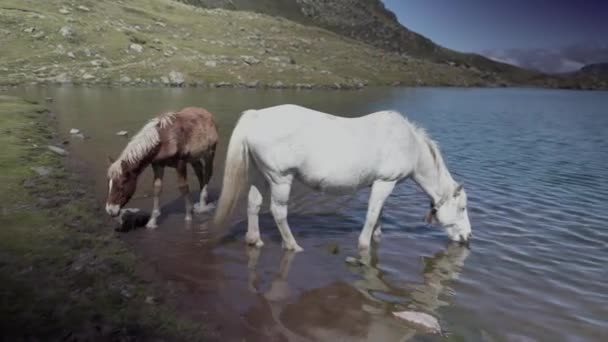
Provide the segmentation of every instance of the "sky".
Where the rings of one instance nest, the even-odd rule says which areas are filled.
[[[597,42],[608,43],[608,0],[434,0],[383,0],[386,6],[396,14],[404,26],[431,39],[442,46],[466,52],[480,52],[484,50],[516,48],[555,48],[592,41]]]

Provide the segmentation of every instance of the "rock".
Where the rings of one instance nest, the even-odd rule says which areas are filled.
[[[69,153],[65,150],[61,148],[55,146],[49,145],[46,147],[52,152],[61,156],[67,156],[68,154]]]
[[[44,99],[46,100],[44,101],[48,102],[52,102],[55,100],[51,97],[48,97]]]
[[[60,8],[59,11],[59,13],[64,14],[69,14],[70,12],[70,10],[66,8]]]
[[[404,311],[400,312],[393,312],[394,316],[405,321],[414,325],[422,328],[430,333],[439,334],[441,333],[441,326],[436,318],[428,314],[420,312],[412,311]]]
[[[169,85],[170,82],[168,77],[164,76],[161,76],[160,80],[162,84],[163,83],[165,85]]]
[[[180,72],[175,71],[171,71],[169,74],[169,79],[171,87],[172,86],[181,86],[185,83],[185,79],[184,75]]]
[[[76,8],[79,10],[85,12],[90,12],[90,9],[88,7],[81,5],[80,5]]]
[[[276,82],[270,85],[271,88],[280,89],[282,89],[286,88],[285,84],[283,82],[279,81]]]
[[[292,59],[293,60],[291,57],[283,56],[273,56],[268,58],[268,61],[276,63],[284,64],[295,64],[295,60],[294,59],[294,63],[292,63]]]
[[[229,88],[233,87],[233,84],[229,82],[219,82],[215,84],[216,89],[217,88]]]
[[[70,40],[74,39],[76,34],[74,30],[70,27],[68,26],[64,26],[60,28],[59,32],[65,39]]]
[[[73,52],[69,52],[68,51],[67,56],[73,59],[76,58]]]
[[[30,27],[23,30],[23,32],[30,34],[32,34],[35,30],[36,32],[36,28],[34,27]]]
[[[299,89],[309,89],[307,90],[313,89],[313,85],[311,84],[304,84],[298,83],[297,85],[296,83],[296,88]]]
[[[121,227],[116,228],[116,231],[121,232],[125,232],[129,231],[145,226],[149,220],[151,216],[149,213],[140,210],[136,208],[129,208],[125,209],[122,209],[117,219]]]
[[[122,130],[124,131],[120,131],[115,134],[118,136],[126,136],[128,135],[128,131]]]
[[[262,62],[258,59],[252,56],[242,56],[243,59],[246,64],[251,65],[255,65],[260,63]]]
[[[146,304],[153,305],[158,304],[158,300],[155,297],[151,296],[146,296],[145,301]]]
[[[129,47],[129,49],[138,53],[144,52],[143,51],[143,46],[139,44],[130,44]]]
[[[364,265],[365,264],[358,259],[353,257],[348,256],[345,260],[346,263],[353,266],[357,266],[359,267]]]
[[[50,175],[52,173],[52,169],[48,167],[41,166],[39,167],[31,167],[32,170],[42,177],[46,177]]]
[[[337,243],[330,243],[327,245],[327,249],[330,254],[338,254],[339,252],[339,247]]]
[[[109,62],[107,60],[103,59],[99,59],[91,61],[91,65],[95,66],[96,67],[107,67],[109,66]]]
[[[72,135],[81,133],[81,131],[79,129],[73,128],[71,129],[70,129],[69,133],[72,134]]]
[[[92,80],[96,78],[94,75],[87,73],[85,73],[82,77],[83,80],[87,80],[88,81]]]
[[[122,75],[119,80],[122,83],[129,83],[131,82],[131,78],[125,75]]]
[[[258,88],[260,86],[260,82],[261,81],[257,80],[255,81],[254,81],[246,83],[246,87],[249,88]]]
[[[83,51],[85,55],[85,56],[90,57],[91,57],[93,53],[89,48],[85,48]]]
[[[32,38],[37,39],[41,39],[45,37],[45,35],[43,31],[40,31],[32,35]]]
[[[54,81],[61,84],[67,84],[71,83],[71,79],[67,73],[61,73],[54,78]]]
[[[215,61],[206,61],[205,64],[206,67],[210,67],[215,68],[217,66],[217,62]]]

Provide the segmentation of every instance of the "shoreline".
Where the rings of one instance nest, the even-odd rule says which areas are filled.
[[[208,340],[216,338],[205,323],[191,322],[179,317],[172,307],[171,299],[163,290],[163,284],[156,282],[153,276],[144,276],[141,271],[145,265],[111,227],[109,219],[104,216],[89,184],[78,171],[77,162],[51,151],[47,146],[61,146],[53,113],[37,103],[10,96],[0,95],[0,125],[3,135],[0,139],[4,146],[0,159],[2,163],[0,170],[5,178],[0,187],[2,210],[0,238],[0,280],[4,283],[0,294],[0,327],[5,338],[19,340],[31,338],[59,339],[145,340],[155,338],[181,341]]]
[[[470,89],[523,89],[546,90],[593,91],[608,91],[608,88],[604,88],[566,87],[567,86],[552,87],[524,84],[520,85],[516,84],[509,85],[503,84],[490,84],[486,85],[474,84],[469,85],[429,84],[410,84],[406,83],[392,84],[357,85],[341,84],[323,84],[319,85],[313,84],[284,84],[280,86],[269,84],[261,84],[254,86],[249,85],[245,83],[214,83],[196,82],[186,83],[179,85],[170,85],[159,83],[147,83],[143,84],[133,83],[116,83],[108,82],[104,83],[100,82],[95,83],[83,82],[60,83],[52,82],[19,82],[21,83],[4,84],[0,84],[0,93],[10,89],[31,87],[52,88],[99,88],[116,89],[121,88],[144,89],[174,89],[178,88],[189,89],[210,89],[267,90],[318,91],[357,91],[376,88],[392,88],[396,89],[405,88],[444,88],[451,89],[455,88]]]

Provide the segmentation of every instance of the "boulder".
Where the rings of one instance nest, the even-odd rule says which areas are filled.
[[[76,33],[72,27],[68,26],[64,26],[60,28],[59,32],[62,36],[63,37],[68,40],[74,39],[76,35]]]
[[[129,49],[132,51],[139,53],[143,52],[143,47],[142,45],[133,43],[129,45]]]
[[[430,333],[439,334],[441,333],[441,326],[436,318],[428,314],[422,312],[410,311],[404,311],[400,312],[393,312],[394,316],[411,324],[420,328],[421,328]]]
[[[181,86],[185,83],[185,79],[184,75],[180,72],[175,71],[171,71],[169,74],[169,79],[171,87],[172,86]]]

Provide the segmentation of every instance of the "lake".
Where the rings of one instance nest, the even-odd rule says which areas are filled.
[[[178,309],[195,320],[219,319],[218,331],[229,339],[269,341],[297,340],[354,341],[440,340],[499,341],[598,341],[607,336],[608,322],[608,93],[525,89],[438,89],[378,88],[349,92],[210,89],[21,88],[9,91],[33,99],[54,98],[49,105],[58,116],[60,128],[74,156],[85,163],[85,169],[95,181],[96,194],[102,203],[106,189],[106,155],[117,156],[128,140],[114,135],[119,130],[137,131],[145,121],[158,113],[193,105],[202,106],[216,114],[221,138],[210,195],[218,197],[227,141],[240,111],[291,102],[334,114],[353,117],[379,110],[396,109],[427,129],[440,146],[447,165],[456,180],[464,182],[469,198],[469,212],[474,235],[470,248],[449,244],[443,230],[421,222],[430,202],[411,181],[399,185],[388,200],[383,214],[383,241],[373,249],[371,267],[355,267],[345,263],[345,257],[357,255],[357,237],[363,224],[369,190],[347,197],[324,197],[300,187],[292,196],[289,219],[297,241],[306,251],[298,254],[282,253],[279,234],[266,208],[260,220],[265,247],[260,250],[246,248],[244,241],[246,227],[244,207],[239,209],[229,233],[215,249],[208,248],[208,234],[201,225],[209,216],[199,216],[190,227],[183,222],[183,204],[176,189],[174,171],[167,172],[162,198],[164,218],[156,231],[137,230],[122,236],[167,285],[178,302]],[[429,336],[391,317],[391,311],[420,310],[438,318],[447,336]],[[129,206],[151,209],[151,170],[140,179],[137,195]],[[91,139],[69,138],[69,128],[78,128]],[[191,176],[191,189],[197,189]]]

